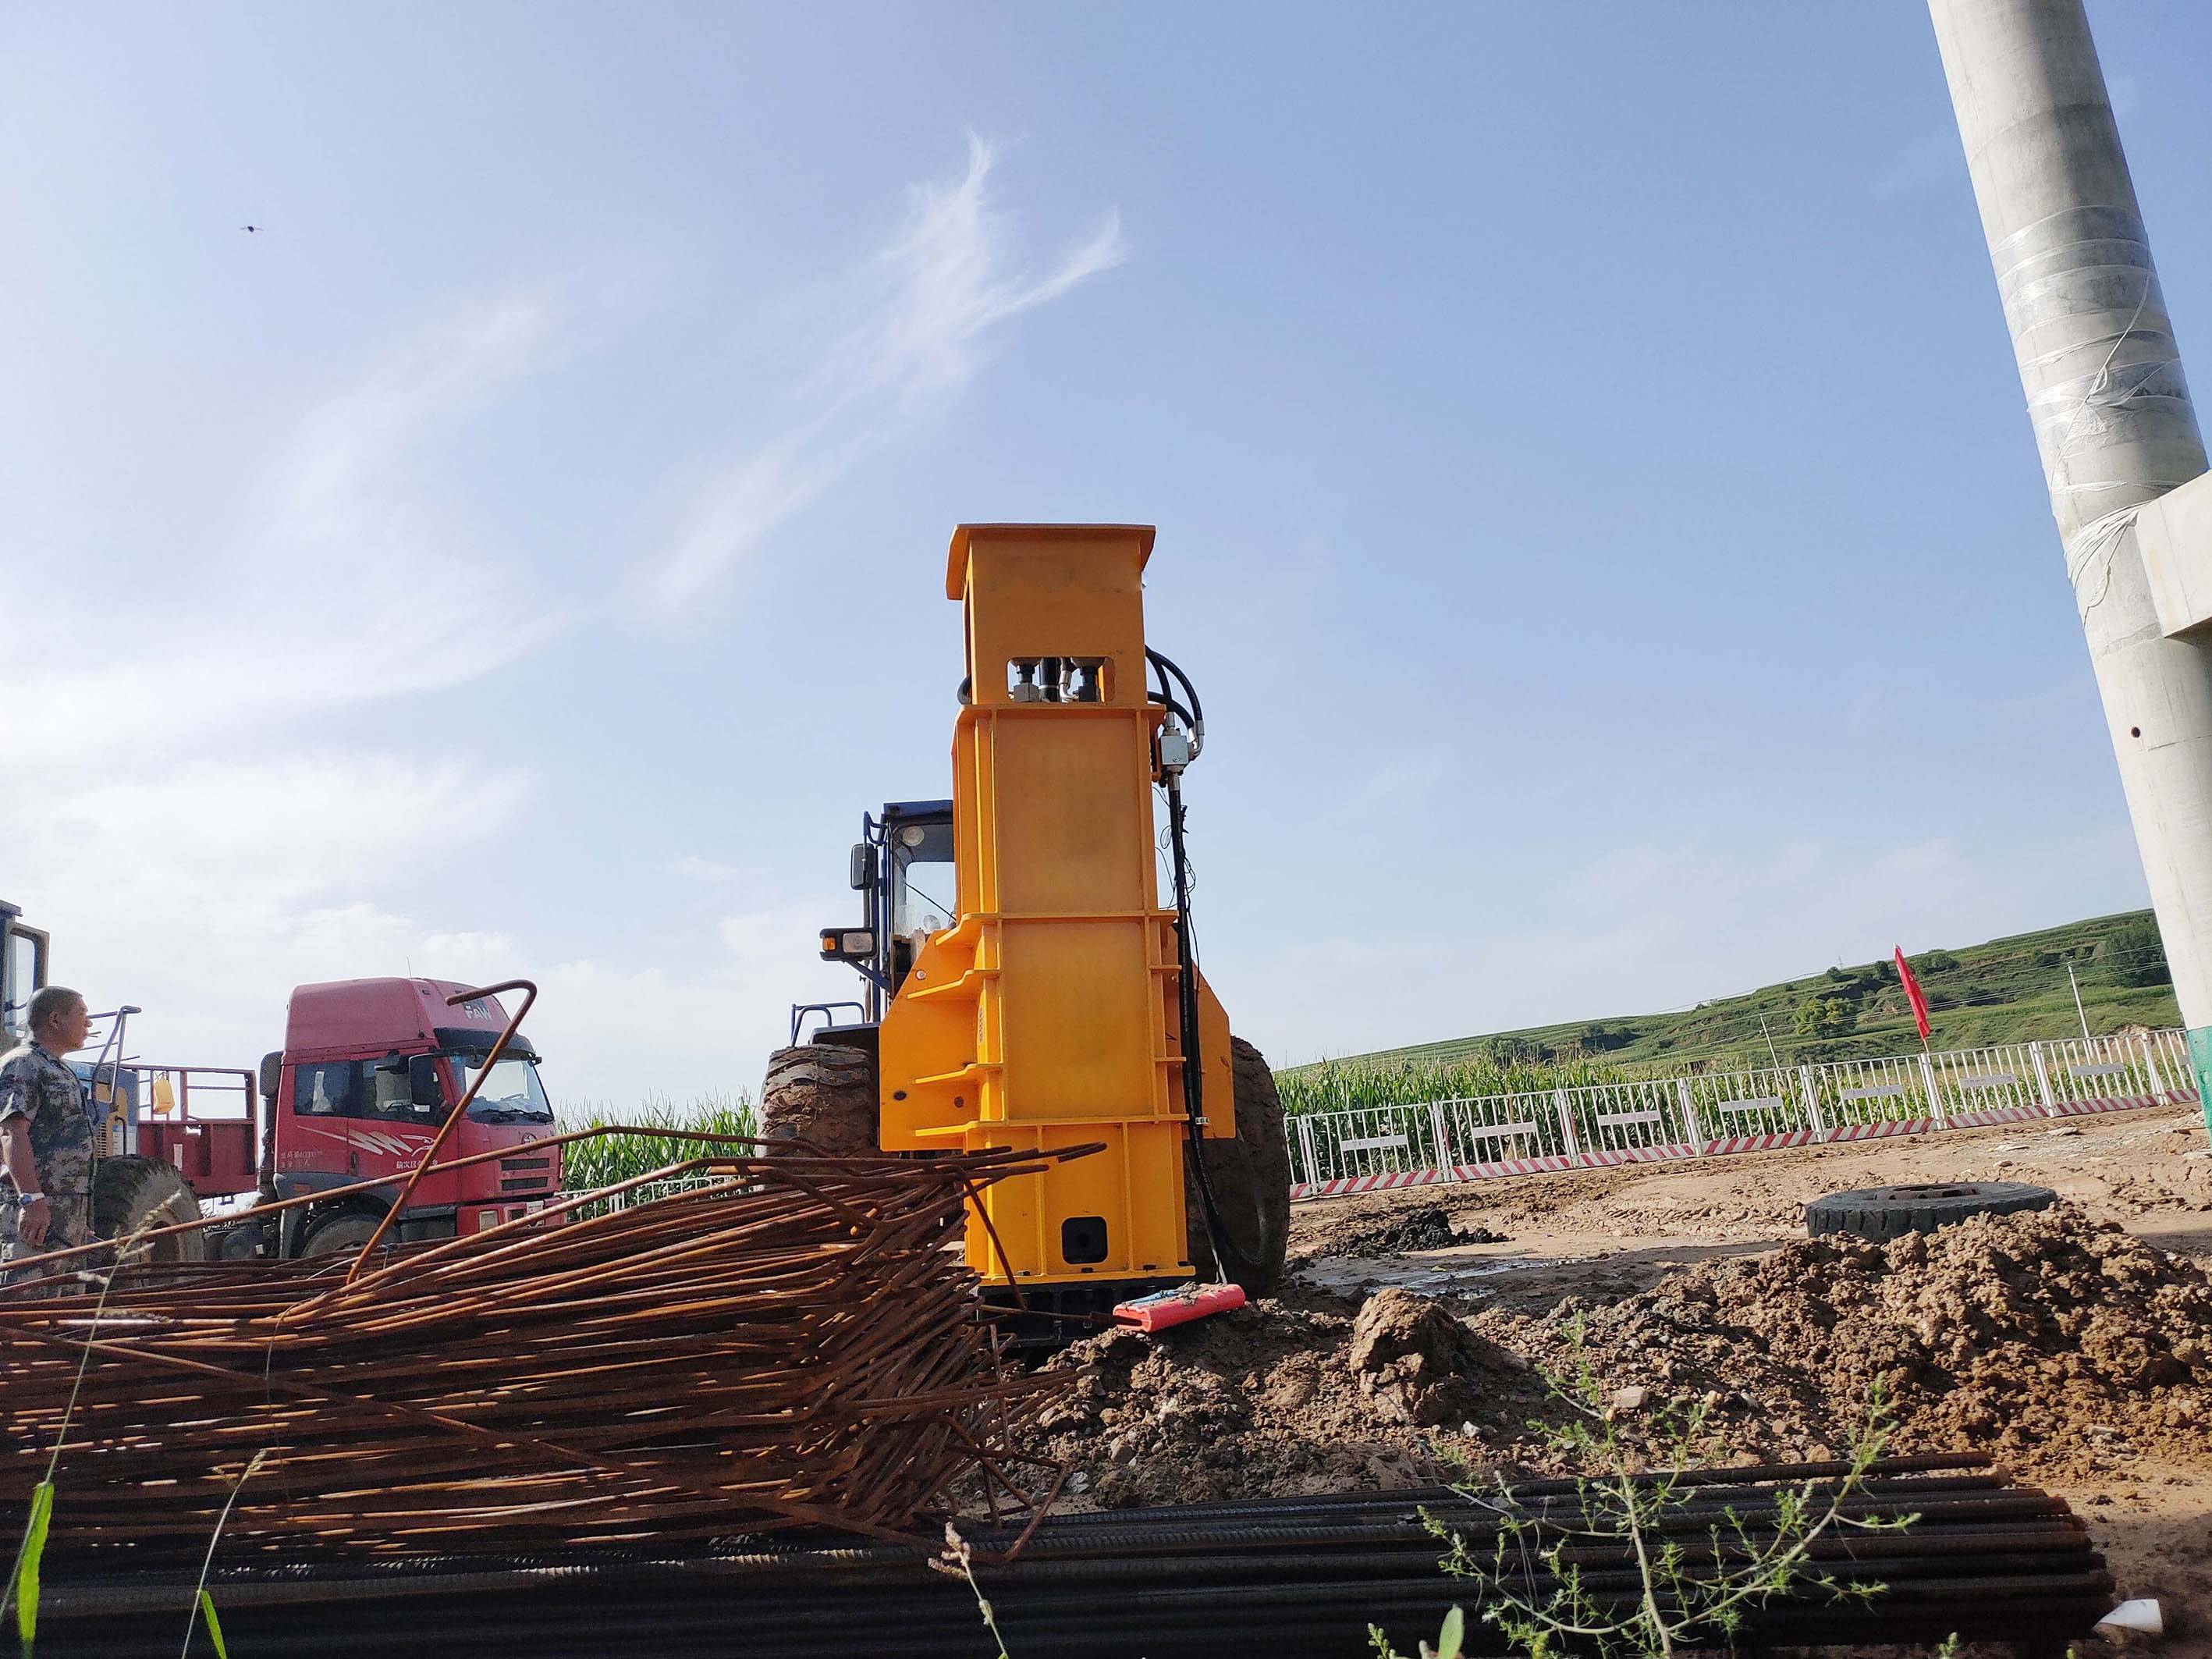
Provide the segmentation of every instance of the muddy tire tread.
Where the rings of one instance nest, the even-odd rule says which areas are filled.
[[[879,1152],[878,1082],[874,1058],[862,1049],[836,1043],[808,1043],[776,1050],[770,1057],[760,1098],[759,1133],[765,1140],[803,1139],[828,1155],[871,1155]],[[767,1154],[776,1156],[779,1149],[769,1147]]]
[[[1291,1175],[1285,1116],[1272,1073],[1261,1052],[1244,1039],[1231,1037],[1236,1133],[1232,1138],[1200,1141],[1200,1152],[1225,1224],[1241,1249],[1257,1234],[1254,1270],[1238,1279],[1249,1297],[1269,1295],[1279,1281],[1285,1264],[1289,1233]],[[1201,1277],[1211,1278],[1217,1271],[1194,1178],[1187,1181],[1186,1212],[1191,1259]]]
[[[169,1225],[199,1218],[201,1212],[196,1196],[176,1168],[162,1159],[127,1154],[101,1158],[95,1166],[93,1198],[93,1225],[96,1236],[114,1239],[167,1200],[171,1207],[156,1224]],[[198,1262],[207,1259],[207,1234],[200,1231],[159,1239],[148,1248],[155,1262]]]

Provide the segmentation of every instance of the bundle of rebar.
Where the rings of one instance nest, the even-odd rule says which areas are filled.
[[[1030,1501],[1010,1473],[1022,1426],[1053,1379],[1004,1368],[952,1239],[969,1189],[1041,1167],[1036,1156],[1000,1152],[932,1159],[720,1157],[694,1160],[494,1231],[352,1258],[131,1267],[0,1290],[0,1502],[20,1514],[51,1468],[55,1491],[48,1552],[196,1559],[222,1529],[222,1555],[444,1552],[753,1534],[802,1524],[908,1540],[968,1475],[1011,1505]],[[644,1201],[618,1201],[674,1179],[690,1187]]]
[[[1509,1519],[1558,1530],[1580,1523],[1582,1501],[1571,1481],[1516,1486],[1501,1510],[1445,1488],[1061,1516],[1043,1522],[1013,1560],[975,1564],[975,1589],[910,1547],[786,1542],[684,1553],[639,1551],[271,1571],[220,1569],[210,1585],[234,1647],[340,1658],[439,1644],[480,1656],[601,1656],[613,1648],[660,1656],[821,1651],[971,1656],[993,1651],[975,1599],[988,1596],[999,1638],[1013,1655],[1205,1656],[1231,1650],[1333,1659],[1369,1651],[1368,1626],[1382,1626],[1400,1653],[1433,1638],[1448,1608],[1463,1607],[1469,1653],[1504,1651],[1483,1585],[1445,1575],[1430,1516],[1468,1536],[1477,1555]],[[1959,1457],[1922,1457],[1878,1464],[1844,1504],[1858,1519],[1919,1517],[1899,1531],[1838,1530],[1814,1540],[1807,1571],[1786,1593],[1747,1603],[1734,1646],[2014,1640],[2057,1650],[2112,1607],[2112,1582],[2065,1504]],[[60,1651],[116,1658],[157,1652],[191,1603],[191,1580],[107,1578],[94,1583],[49,1583],[43,1620]],[[1647,1544],[1712,1549],[1711,1524],[1723,1516],[1721,1550],[1747,1548],[1776,1533],[1779,1492],[1834,1491],[1838,1465],[1721,1470],[1705,1476]],[[1626,1607],[1643,1590],[1629,1541],[1576,1541],[1558,1565],[1579,1568],[1591,1604]],[[1552,1567],[1533,1559],[1514,1593],[1542,1601]],[[980,1552],[1011,1546],[1012,1530],[978,1525],[967,1536]],[[1823,1580],[1885,1587],[1864,1602],[1838,1597]]]

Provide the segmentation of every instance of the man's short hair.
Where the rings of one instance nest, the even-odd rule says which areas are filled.
[[[47,985],[33,994],[27,1006],[27,1018],[29,1029],[35,1035],[55,1019],[65,1015],[85,1000],[80,993],[66,986]]]

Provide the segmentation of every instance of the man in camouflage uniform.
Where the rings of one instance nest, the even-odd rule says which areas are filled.
[[[80,994],[64,987],[48,986],[32,996],[27,1011],[29,1040],[0,1057],[0,1167],[17,1243],[9,1255],[29,1255],[91,1243],[94,1139],[77,1078],[61,1057],[85,1045],[90,1024],[88,1006]]]

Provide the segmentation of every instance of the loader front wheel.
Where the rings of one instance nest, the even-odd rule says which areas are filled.
[[[868,1156],[879,1152],[878,1086],[873,1056],[859,1048],[829,1043],[811,1043],[780,1049],[771,1055],[762,1093],[759,1118],[761,1137],[770,1142],[799,1140],[823,1155]],[[800,1156],[797,1147],[770,1146],[763,1149],[768,1156]]]
[[[1291,1175],[1285,1114],[1270,1068],[1259,1049],[1242,1039],[1233,1037],[1235,1136],[1196,1142],[1233,1258],[1231,1276],[1252,1297],[1270,1294],[1279,1279],[1285,1264],[1289,1227]],[[1186,1182],[1187,1224],[1192,1262],[1204,1278],[1218,1271],[1195,1176]]]
[[[101,1237],[119,1240],[136,1231],[155,1230],[199,1219],[198,1199],[178,1170],[165,1160],[147,1157],[121,1156],[101,1158],[95,1166],[93,1195],[94,1230]],[[204,1229],[158,1238],[131,1253],[130,1260],[161,1263],[196,1262],[206,1260],[207,1239]]]

